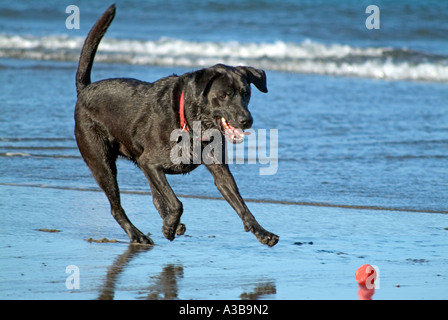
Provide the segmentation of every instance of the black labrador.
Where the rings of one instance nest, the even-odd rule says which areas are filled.
[[[251,67],[229,67],[221,64],[179,76],[175,75],[164,78],[152,83],[126,78],[107,79],[91,83],[90,75],[97,48],[115,15],[115,6],[111,5],[103,14],[90,31],[83,46],[76,76],[76,86],[78,97],[75,110],[75,135],[79,150],[97,182],[105,193],[111,205],[111,213],[130,238],[131,243],[153,244],[152,240],[136,228],[127,217],[121,205],[117,176],[116,160],[118,156],[123,156],[132,161],[143,171],[150,185],[154,204],[163,220],[162,232],[167,239],[173,240],[176,234],[181,236],[185,231],[185,225],[179,222],[184,208],[167,181],[165,174],[186,174],[201,164],[196,161],[173,161],[172,150],[182,139],[190,139],[191,145],[198,143],[202,151],[211,143],[220,140],[225,153],[225,140],[198,137],[192,133],[192,123],[200,123],[201,132],[211,129],[218,130],[220,138],[224,137],[234,143],[241,142],[245,134],[243,130],[251,127],[253,120],[248,108],[250,97],[250,83],[254,84],[261,92],[267,92],[265,72]],[[227,164],[223,161],[208,161],[206,166],[213,176],[217,188],[242,219],[246,231],[251,231],[261,243],[273,247],[280,238],[262,228],[248,209],[240,194]],[[177,129],[185,133],[177,139],[172,139],[172,132]]]

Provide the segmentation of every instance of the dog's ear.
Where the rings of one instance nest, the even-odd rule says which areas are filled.
[[[196,95],[198,97],[202,96],[206,96],[210,90],[212,84],[214,80],[222,75],[215,70],[211,68],[205,68],[194,72],[194,76],[193,81],[195,89]]]
[[[266,75],[264,71],[260,69],[256,69],[252,67],[240,66],[236,67],[236,69],[245,77],[248,82],[254,84],[257,89],[264,93],[268,92],[267,86]]]

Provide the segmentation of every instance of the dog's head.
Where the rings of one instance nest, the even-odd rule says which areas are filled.
[[[256,88],[262,92],[267,93],[266,76],[264,71],[250,67],[241,66],[233,67],[219,64],[212,67],[200,70],[192,73],[192,80],[188,83],[194,93],[193,99],[195,102],[190,105],[191,108],[190,113],[194,121],[201,121],[203,130],[212,129],[218,129],[225,137],[225,138],[233,143],[242,143],[245,134],[244,130],[250,128],[253,123],[253,119],[248,109],[248,105],[251,97],[251,89],[250,84],[254,84]]]

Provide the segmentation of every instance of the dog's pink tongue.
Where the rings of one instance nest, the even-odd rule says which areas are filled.
[[[239,128],[236,128],[229,124],[225,118],[221,118],[222,123],[225,130],[225,138],[229,141],[235,144],[243,142],[244,138],[245,135],[249,135],[251,133],[249,132],[245,132]]]

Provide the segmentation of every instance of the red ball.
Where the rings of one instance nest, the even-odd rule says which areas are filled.
[[[355,273],[355,278],[357,282],[360,286],[367,286],[368,288],[372,288],[377,277],[377,273],[375,269],[370,265],[368,264],[364,264],[357,269]]]

